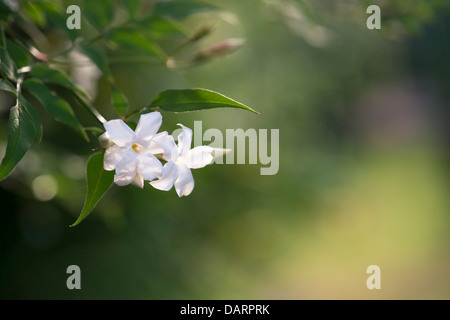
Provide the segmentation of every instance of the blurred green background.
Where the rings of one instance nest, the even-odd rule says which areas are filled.
[[[85,195],[84,169],[87,158],[98,144],[87,145],[73,132],[43,115],[44,137],[41,144],[32,148],[9,178],[0,183],[0,299],[450,299],[449,115],[450,57],[450,5],[448,1],[256,0],[209,1],[225,8],[229,14],[203,13],[182,21],[192,29],[211,22],[213,33],[191,50],[206,48],[226,38],[246,38],[246,44],[234,53],[188,68],[170,68],[147,61],[111,57],[110,66],[119,88],[125,93],[134,109],[145,105],[160,91],[173,88],[208,88],[227,95],[261,112],[260,116],[238,110],[214,110],[184,114],[163,113],[163,129],[173,131],[178,121],[192,128],[195,120],[203,120],[203,128],[280,129],[280,169],[275,176],[260,176],[260,165],[212,165],[193,172],[196,185],[190,197],[178,198],[174,190],[163,192],[151,188],[113,187],[87,219],[75,228],[69,228],[81,210]],[[109,86],[101,76],[98,81],[78,80],[95,96],[95,104],[108,119],[115,117],[109,104]],[[381,6],[382,30],[368,30],[366,9],[371,3]],[[366,268],[373,263],[381,268],[381,290],[368,290]],[[68,290],[66,268],[74,264],[81,268],[81,290]],[[0,109],[2,143],[6,142],[8,109]],[[74,77],[89,76],[89,71],[74,66],[71,71]]]

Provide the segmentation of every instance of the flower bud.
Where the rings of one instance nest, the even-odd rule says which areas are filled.
[[[108,132],[106,132],[101,135],[100,135],[98,139],[99,139],[99,144],[100,142],[101,147],[106,148],[107,148],[113,144],[113,143],[110,139]]]

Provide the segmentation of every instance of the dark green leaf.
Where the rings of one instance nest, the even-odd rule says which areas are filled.
[[[40,118],[38,113],[31,103],[29,102],[21,95],[19,98],[19,102],[20,106],[24,108],[25,112],[29,115],[33,124],[35,132],[35,142],[39,144],[41,142],[42,138],[42,126]]]
[[[109,66],[107,62],[107,59],[104,53],[94,47],[90,46],[83,46],[80,48],[82,53],[88,57],[99,69],[105,76],[110,76],[111,72]]]
[[[186,1],[182,2],[158,2],[155,6],[154,13],[159,15],[172,17],[172,18],[180,20],[186,18],[191,15],[204,12],[217,11],[222,11],[223,9],[212,4],[200,1]]]
[[[13,61],[9,55],[6,49],[7,48],[0,48],[0,69],[4,75],[11,79],[16,79],[16,75],[15,71],[16,67]]]
[[[3,1],[0,1],[0,21],[8,22],[9,18],[10,19],[12,11],[11,10]]]
[[[88,162],[87,167],[87,194],[84,206],[78,218],[70,227],[73,227],[79,224],[94,208],[98,202],[104,195],[112,185],[114,180],[114,171],[107,171],[103,169],[103,161],[104,153],[98,153],[91,156]]]
[[[10,57],[14,57],[14,61],[17,66],[17,67],[21,68],[30,65],[32,58],[28,51],[26,49],[19,45],[11,41],[7,40],[6,39],[7,47],[7,51]]]
[[[39,102],[48,113],[54,117],[54,119],[58,121],[67,125],[79,133],[88,141],[90,141],[84,129],[78,121],[75,116],[70,106],[62,99],[55,95],[40,81],[36,79],[28,79],[23,82],[23,87],[27,89]]]
[[[46,85],[52,90],[60,97],[69,103],[74,109],[78,108],[82,108],[89,112],[98,122],[102,124],[107,122],[101,114],[84,98],[80,96],[73,91],[62,86],[51,84]]]
[[[37,143],[40,143],[42,136],[42,127],[41,122],[39,116],[37,112],[31,104],[21,95],[19,97],[19,104],[29,116],[33,124],[35,130],[36,140]],[[11,93],[15,96],[17,96],[16,88],[6,79],[0,79],[0,90],[7,91]]]
[[[0,24],[0,48],[5,48],[6,46],[6,42],[5,38],[3,25]],[[0,9],[1,11],[1,7]]]
[[[6,152],[0,166],[0,180],[2,180],[10,174],[16,165],[22,158],[33,142],[35,135],[34,126],[30,119],[20,106],[16,105],[10,109],[9,126],[9,133]]]
[[[139,0],[121,0],[121,3],[122,5],[128,13],[130,17],[131,18],[135,18],[138,13],[140,12],[141,8],[141,1]]]
[[[0,79],[0,90],[6,91],[10,92],[16,96],[16,89],[8,80],[4,79]]]
[[[95,27],[97,30],[102,31],[110,25],[114,18],[114,10],[115,6],[112,0],[104,0],[100,1],[96,0],[85,0],[81,9],[82,15],[86,16],[91,25]]]
[[[161,109],[174,112],[184,112],[215,108],[224,108],[224,107],[244,109],[255,113],[259,113],[245,105],[216,92],[204,89],[186,89],[184,90],[168,90],[161,93],[155,98],[151,104],[152,107],[158,107]]]
[[[57,84],[61,86],[65,87],[74,91],[85,97],[88,97],[87,93],[83,90],[75,85],[69,78],[68,76],[59,70],[53,69],[42,63],[34,65],[30,73],[34,77],[41,80],[46,83]]]
[[[128,100],[115,86],[112,86],[112,103],[114,107],[117,112],[122,118],[128,109],[129,105]]]

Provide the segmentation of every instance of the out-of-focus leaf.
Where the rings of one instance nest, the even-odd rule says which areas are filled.
[[[40,27],[44,27],[45,26],[47,22],[45,12],[37,5],[39,2],[32,1],[28,1],[26,2],[25,2],[21,9],[24,13],[26,17],[27,17],[35,24]]]
[[[152,34],[158,36],[175,35],[179,35],[188,36],[188,30],[176,21],[169,17],[152,15],[138,22],[138,25],[143,28],[148,32]]]
[[[104,0],[100,1],[96,0],[85,0],[81,9],[83,16],[86,16],[91,25],[95,27],[97,30],[102,31],[110,25],[114,18],[115,13],[114,10],[115,6],[112,0]]]
[[[84,129],[78,121],[75,116],[73,111],[66,101],[65,101],[52,93],[49,88],[45,86],[42,82],[36,79],[28,79],[23,82],[23,87],[28,90],[31,95],[35,97],[47,112],[56,120],[67,125],[82,135],[85,140],[90,141]]]
[[[24,48],[21,46],[11,41],[7,40],[6,39],[7,47],[7,51],[10,57],[13,57],[15,64],[20,68],[30,65],[32,58],[28,51]]]
[[[128,100],[115,86],[112,86],[112,102],[113,106],[117,112],[122,118],[128,109],[129,105]]]
[[[191,15],[204,12],[217,11],[223,11],[224,9],[206,2],[198,1],[185,1],[183,2],[159,2],[155,4],[154,13],[158,15],[167,16],[179,20],[186,18]]]
[[[103,161],[104,153],[98,153],[91,156],[88,162],[87,167],[87,194],[84,206],[78,218],[71,226],[72,227],[76,226],[84,219],[85,219],[94,208],[98,202],[104,195],[112,185],[114,180],[114,171],[107,171],[103,169]]]
[[[6,46],[6,42],[4,32],[3,25],[0,24],[0,48],[5,48]],[[0,9],[1,11],[1,7]]]
[[[0,1],[0,21],[6,22],[8,21],[10,17],[12,12],[11,8],[6,5],[3,1]]]
[[[134,19],[139,12],[140,12],[141,8],[141,3],[143,3],[139,0],[121,0],[120,2],[125,9],[128,13],[130,18]]]
[[[105,76],[110,76],[111,72],[109,66],[107,62],[107,59],[104,53],[94,47],[85,45],[86,46],[81,46],[80,51],[86,56],[94,63]]]
[[[35,132],[33,124],[28,116],[20,106],[16,105],[10,109],[9,126],[9,133],[6,152],[0,166],[0,180],[2,180],[10,174],[18,162],[20,161],[32,144],[35,137]]]
[[[67,8],[62,2],[56,1],[40,1],[35,4],[43,7],[46,14],[48,27],[52,27],[58,30],[62,31],[73,41],[80,36],[80,30],[75,28],[71,29],[67,28],[67,20],[69,16],[68,14],[61,14],[66,12]],[[83,28],[83,19],[81,28]]]
[[[163,51],[156,44],[152,43],[143,35],[139,33],[133,28],[121,28],[110,32],[108,35],[108,39],[112,45],[128,50],[134,51],[138,51],[157,56],[162,57],[165,55]]]
[[[59,70],[53,69],[44,64],[37,64],[33,66],[33,67],[30,73],[32,76],[46,83],[57,84],[72,90],[85,97],[88,97],[87,93],[83,90],[75,85],[68,77],[68,76]]]
[[[169,90],[159,93],[150,105],[167,111],[178,112],[185,112],[216,108],[238,108],[247,110],[255,113],[259,113],[243,104],[211,90],[201,89],[186,89],[184,90]]]

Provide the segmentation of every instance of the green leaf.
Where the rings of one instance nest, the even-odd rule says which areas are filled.
[[[112,0],[104,0],[100,1],[96,0],[85,0],[81,9],[82,15],[86,16],[91,25],[100,31],[104,30],[106,28],[110,25],[114,18],[115,13],[114,10],[115,6]]]
[[[75,109],[83,108],[87,111],[101,124],[106,123],[106,119],[99,113],[97,109],[90,104],[86,99],[77,94],[73,91],[62,86],[51,84],[46,85],[52,90],[60,97],[66,101]]]
[[[199,13],[214,11],[223,11],[224,9],[206,2],[198,1],[185,1],[183,2],[159,2],[155,4],[154,13],[158,15],[166,16],[171,17],[175,19],[180,20],[184,19],[191,15]]]
[[[21,94],[19,97],[19,103],[24,109],[31,119],[32,122],[34,127],[35,133],[35,141],[38,145],[41,142],[42,138],[42,126],[40,118],[38,113],[31,103],[25,99]]]
[[[193,111],[216,108],[223,108],[227,107],[232,108],[237,108],[244,109],[259,114],[258,112],[243,104],[211,90],[201,89],[186,89],[184,90],[169,90],[159,93],[151,104],[151,107],[158,107],[163,110],[175,112],[186,112]]]
[[[15,70],[16,68],[14,63],[7,51],[6,48],[0,48],[0,69],[4,75],[11,79],[16,79],[16,75]]]
[[[32,62],[32,58],[28,51],[26,49],[19,45],[11,41],[7,40],[6,39],[7,47],[7,51],[10,57],[14,57],[14,62],[16,63],[17,67],[21,68],[27,66]]]
[[[0,24],[0,48],[5,48],[6,46],[6,42],[4,33],[4,29],[2,24]],[[0,9],[1,11],[1,7]]]
[[[85,45],[80,47],[81,52],[91,60],[99,69],[104,75],[110,77],[111,73],[105,54],[101,51],[95,48],[95,47]]]
[[[141,28],[143,28],[151,34],[155,36],[178,35],[187,36],[189,32],[186,28],[176,21],[169,17],[152,15],[142,20],[137,23]]]
[[[49,67],[41,63],[33,66],[32,70],[31,70],[30,74],[36,78],[41,80],[46,83],[58,84],[59,85],[72,90],[85,97],[88,97],[87,93],[83,90],[75,85],[69,78],[67,75],[60,71]]]
[[[77,225],[84,219],[85,219],[94,208],[98,202],[104,195],[112,185],[114,180],[114,171],[107,171],[103,169],[103,161],[104,153],[98,153],[91,156],[88,162],[87,167],[87,194],[84,206],[78,218],[70,227],[73,227]]]
[[[10,174],[18,162],[20,161],[32,144],[35,137],[35,132],[33,124],[28,116],[20,106],[16,105],[10,109],[9,126],[9,133],[6,152],[0,166],[0,180],[2,180]]]
[[[122,48],[127,50],[134,51],[138,51],[149,54],[154,55],[161,57],[165,56],[164,52],[157,45],[153,43],[143,35],[139,33],[133,28],[121,28],[110,32],[108,35],[108,39],[113,46]]]
[[[11,92],[15,97],[16,95],[16,88],[6,79],[0,79],[0,90]]]
[[[130,18],[135,18],[138,13],[140,12],[141,8],[141,1],[139,0],[121,0],[120,2],[125,9],[128,13]]]
[[[3,1],[0,1],[0,21],[7,23],[11,16],[12,11],[11,10]]]
[[[30,118],[33,124],[35,130],[36,140],[37,143],[40,143],[42,136],[42,127],[39,115],[32,105],[21,95],[19,97],[19,105],[24,108],[24,110]],[[8,80],[4,79],[0,79],[0,90],[7,91],[11,93],[16,97],[16,89]]]
[[[121,117],[125,114],[129,107],[128,99],[114,86],[112,86],[112,102],[113,106],[117,112]]]
[[[73,111],[66,101],[55,95],[40,81],[36,79],[28,79],[23,82],[23,87],[28,90],[30,94],[36,98],[46,111],[58,121],[65,124],[81,134],[86,141],[90,141],[84,129],[78,121],[75,116]]]
[[[28,17],[35,24],[40,27],[44,27],[47,23],[45,13],[40,7],[31,1],[27,1],[22,7],[21,10],[23,11],[24,15]]]

